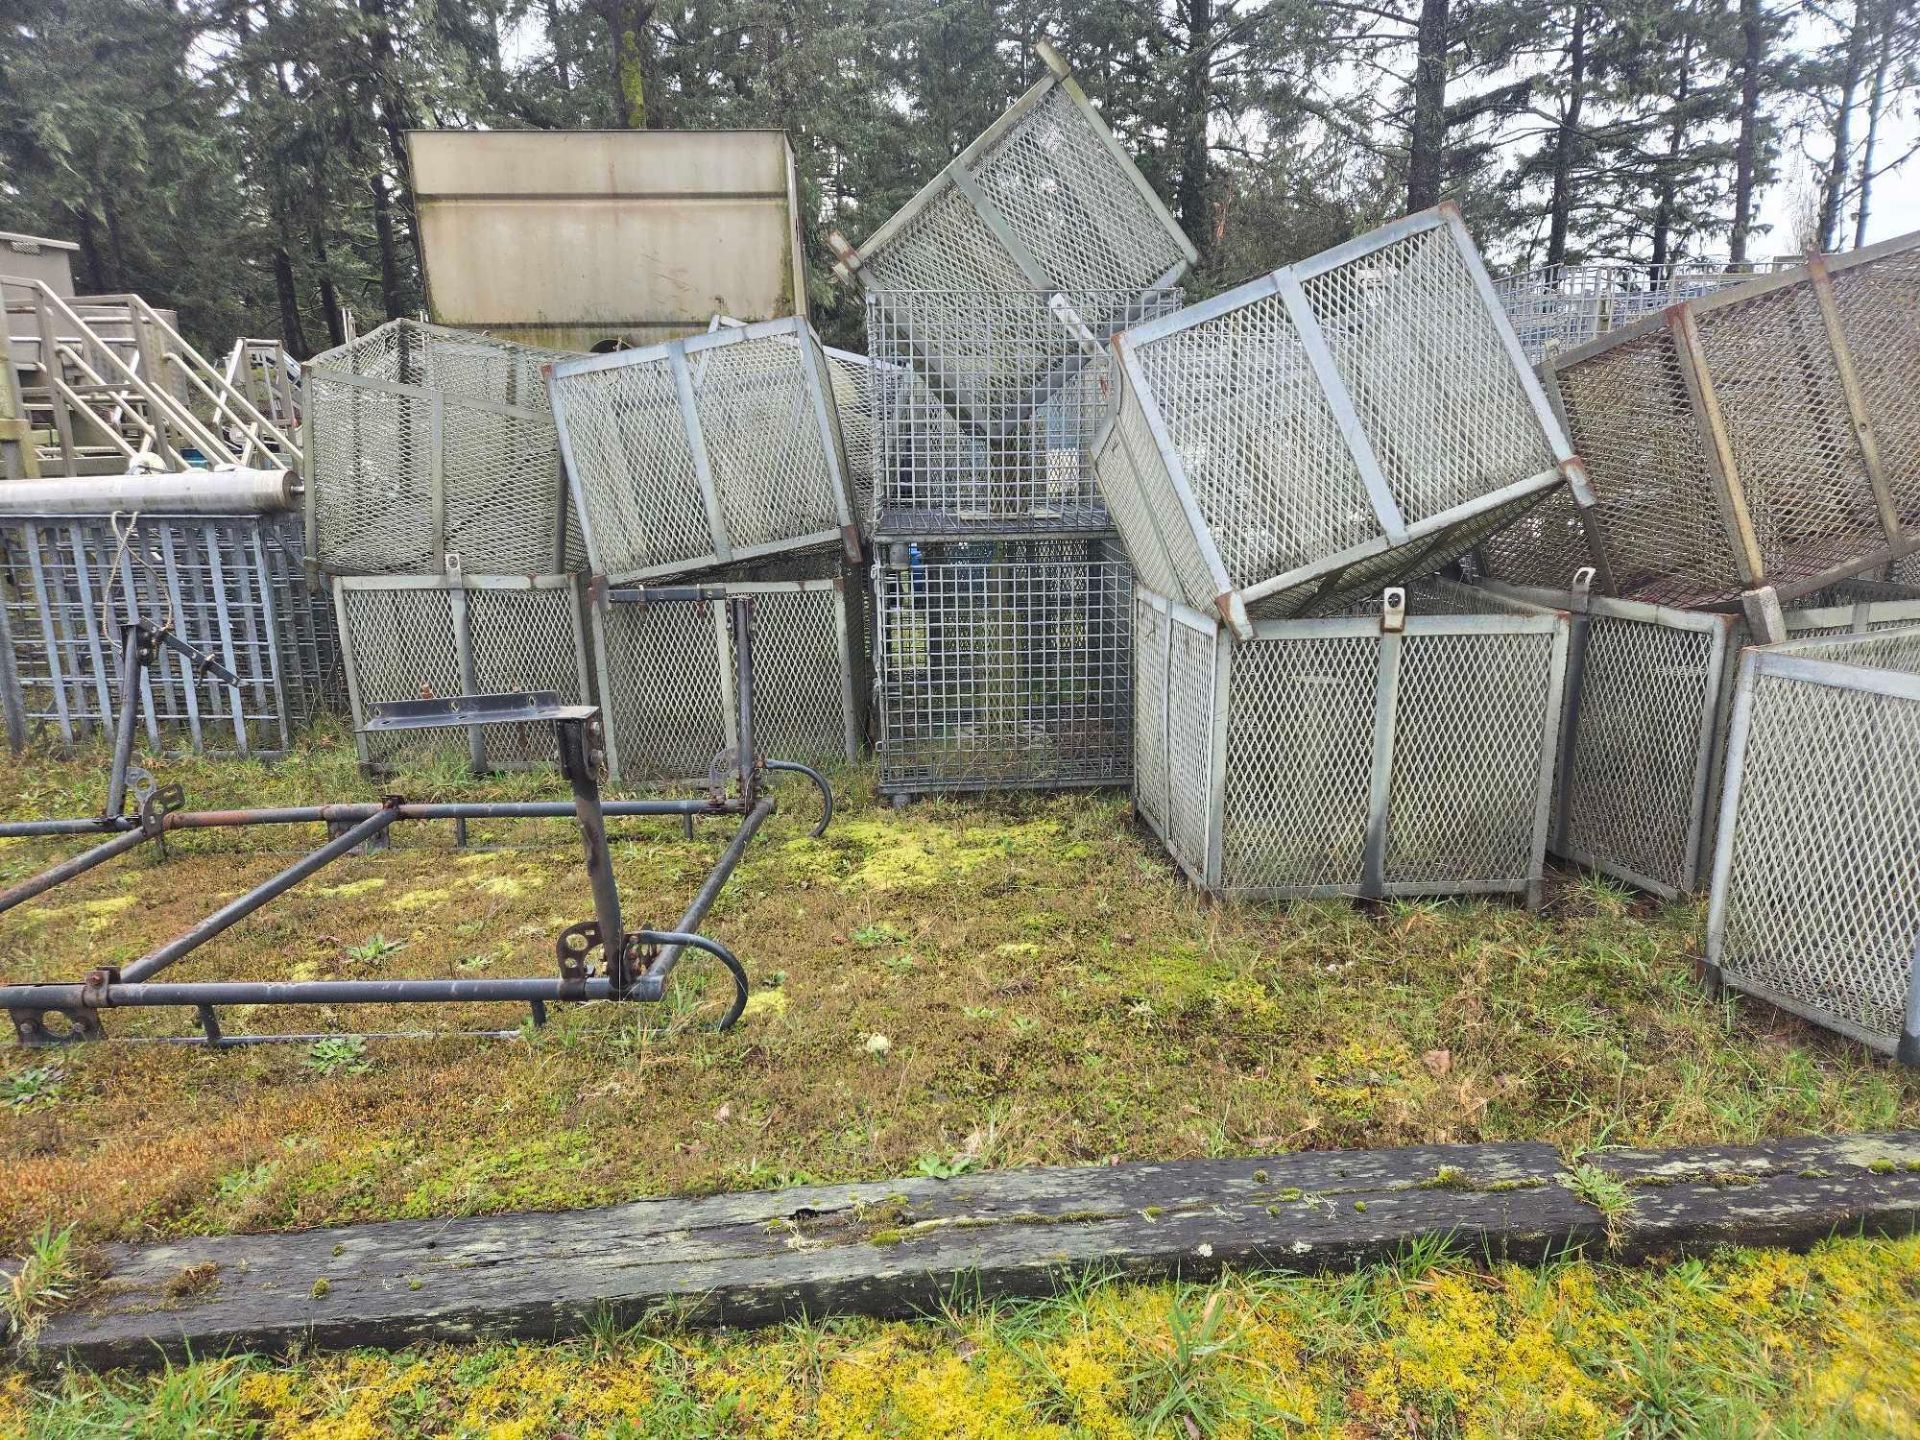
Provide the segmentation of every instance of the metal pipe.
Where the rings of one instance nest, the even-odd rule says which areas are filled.
[[[142,831],[137,829],[121,834],[28,879],[0,894],[0,914],[145,843],[149,837]]]
[[[595,923],[599,928],[604,968],[619,994],[626,994],[628,978],[624,926],[617,883],[613,874],[598,784],[587,742],[587,724],[579,720],[564,720],[557,724],[561,760],[573,793],[575,816],[581,833],[585,864],[593,898]]]
[[[181,514],[190,513],[256,513],[291,509],[293,473],[286,469],[231,468],[177,472],[135,472],[119,475],[50,478],[11,482],[0,488],[0,515],[107,514],[117,511]]]
[[[735,835],[678,921],[675,930],[681,933],[696,931],[737,866],[754,834],[776,809],[776,800],[770,795],[760,800],[744,819]],[[657,955],[647,969],[646,974],[664,981],[680,960],[683,947],[681,943],[671,943]]]
[[[739,598],[728,601],[733,621],[736,661],[736,689],[738,697],[738,759],[741,797],[744,802],[754,798],[756,781],[754,737],[753,672],[753,603],[751,598]]]
[[[103,819],[119,818],[124,813],[128,779],[139,708],[139,684],[142,665],[141,647],[144,639],[138,625],[127,625],[121,630],[120,707],[116,722],[115,740]]]
[[[812,838],[819,838],[826,831],[834,813],[833,795],[827,779],[817,770],[799,762],[769,759],[763,762],[766,771],[797,773],[807,776],[816,786],[822,795],[823,809],[821,819],[810,833]]]
[[[0,839],[114,833],[138,828],[138,821],[124,816],[111,819],[96,816],[87,818],[0,822]]]
[[[90,1005],[112,1008],[190,1007],[236,1005],[381,1004],[482,1002],[581,1001],[614,998],[611,981],[603,975],[568,981],[557,977],[480,979],[382,979],[302,981],[111,982],[89,995],[80,984],[28,984],[0,987],[0,1009],[52,1010],[81,1008]],[[631,987],[629,999],[658,1000],[663,986],[642,980]]]
[[[399,818],[396,809],[388,808],[365,819],[283,871],[228,903],[174,940],[127,965],[119,976],[122,983],[135,984],[171,965],[322,868],[388,828]]]

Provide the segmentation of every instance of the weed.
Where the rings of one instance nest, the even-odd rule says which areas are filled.
[[[947,1157],[934,1154],[921,1155],[914,1164],[914,1173],[931,1178],[942,1179],[951,1179],[975,1170],[981,1164],[977,1155],[958,1153]]]
[[[356,1074],[368,1072],[372,1065],[364,1037],[356,1035],[325,1036],[310,1045],[305,1062],[307,1066],[323,1075],[331,1076],[339,1073]]]
[[[404,948],[405,942],[388,939],[384,934],[377,933],[360,944],[346,947],[344,951],[345,958],[353,965],[371,965]]]
[[[0,1296],[0,1304],[16,1347],[30,1352],[35,1346],[47,1315],[72,1299],[82,1276],[74,1247],[74,1228],[70,1226],[57,1231],[45,1224],[31,1238],[29,1246]]]
[[[56,1063],[24,1068],[13,1073],[0,1082],[0,1098],[15,1109],[24,1109],[37,1105],[50,1105],[58,1101],[63,1093],[64,1069]]]

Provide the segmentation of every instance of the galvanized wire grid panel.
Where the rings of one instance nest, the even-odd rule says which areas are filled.
[[[1095,469],[1110,510],[1142,572],[1179,579],[1177,597],[1198,610],[1221,609],[1244,639],[1254,618],[1337,612],[1350,599],[1437,569],[1493,530],[1509,524],[1559,483],[1572,453],[1527,366],[1457,212],[1443,206],[1116,337],[1123,394],[1113,425],[1095,444]]]
[[[979,535],[985,531],[1105,530],[1109,523],[1088,462],[1088,446],[1106,416],[1109,357],[1103,343],[1114,327],[1178,310],[1179,291],[1146,293],[948,292],[877,292],[867,300],[868,345],[874,362],[874,531],[883,536]],[[1082,319],[1088,313],[1109,317],[1097,330]]]
[[[446,552],[457,552],[467,573],[537,573],[575,562],[581,550],[577,524],[565,516],[558,446],[541,367],[566,355],[400,319],[309,362],[305,384],[309,530],[321,568],[337,574],[427,574],[440,572]]]
[[[1920,377],[1920,255],[1913,236],[1717,291],[1552,358],[1548,364],[1575,446],[1585,463],[1595,505],[1584,517],[1585,541],[1609,593],[1666,604],[1713,607],[1763,583],[1788,599],[1886,562],[1912,538],[1920,512],[1920,400],[1912,383]],[[1487,547],[1488,568],[1502,579],[1565,583],[1529,556],[1527,537],[1515,535]]]
[[[566,576],[336,578],[335,595],[361,761],[382,768],[436,761],[468,762],[475,770],[522,769],[555,760],[552,728],[546,725],[494,725],[373,735],[363,733],[372,704],[478,692],[553,691],[566,703],[580,703],[591,695],[576,581]]]
[[[1739,267],[1690,260],[1661,266],[1619,263],[1593,263],[1543,267],[1496,279],[1496,289],[1528,359],[1536,363],[1558,351],[1573,347],[1678,302],[1703,296],[1781,267],[1781,261],[1744,264]]]
[[[899,564],[890,557],[875,566],[876,684],[880,714],[879,773],[882,792],[1126,784],[1131,769],[1131,579],[1126,560],[1109,541],[1053,538],[894,546],[909,556]]]
[[[271,754],[286,750],[294,730],[338,699],[340,674],[331,604],[307,581],[299,523],[295,516],[148,515],[134,518],[124,547],[110,519],[97,516],[8,517],[0,522],[0,583],[17,701],[29,735],[64,745],[112,731],[121,701],[117,668],[118,623],[138,619],[172,624],[175,633],[243,677],[238,691],[211,679],[195,679],[182,657],[165,650],[143,683],[144,735],[149,747],[212,753]],[[103,624],[103,604],[115,628]]]
[[[843,251],[842,274],[852,270],[870,291],[942,289],[988,293],[1040,289],[1137,292],[1175,282],[1196,259],[1196,252],[1064,69],[1053,65],[1053,73],[1031,89],[855,252]]]
[[[706,777],[716,754],[739,743],[734,653],[724,605],[610,600],[591,606],[602,704],[608,720],[610,766],[621,780],[692,780]],[[864,603],[858,587],[842,579],[722,583],[725,596],[752,598],[754,618],[754,748],[764,755],[818,765],[857,760],[865,733]]]
[[[593,570],[617,582],[687,573],[754,557],[837,542],[852,545],[853,514],[834,392],[823,351],[803,319],[793,318],[717,330],[682,341],[557,364],[552,371],[552,392],[572,494],[582,516]]]
[[[1914,972],[1920,912],[1920,731],[1920,631],[1802,642],[1747,652],[1739,683],[1709,922],[1708,961],[1728,984],[1911,1063],[1920,1064],[1920,991]]]
[[[1404,633],[1383,632],[1378,616],[1259,623],[1254,641],[1238,641],[1209,616],[1148,592],[1136,592],[1136,630],[1155,639],[1138,650],[1136,685],[1166,702],[1157,713],[1139,712],[1136,746],[1136,793],[1164,791],[1165,802],[1140,809],[1196,884],[1220,892],[1281,897],[1517,892],[1537,900],[1566,648],[1566,623],[1458,587],[1432,586],[1415,595]],[[1138,667],[1163,663],[1165,678],[1153,680]]]

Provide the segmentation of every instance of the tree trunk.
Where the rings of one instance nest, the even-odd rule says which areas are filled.
[[[1892,43],[1897,18],[1903,7],[1902,0],[1881,0],[1878,48],[1868,108],[1868,124],[1859,176],[1854,245],[1856,249],[1866,244],[1879,127],[1885,104],[1887,76],[1891,61]]]
[[[1762,70],[1766,54],[1767,36],[1761,0],[1740,0],[1742,55],[1740,65],[1741,91],[1737,136],[1735,146],[1734,210],[1729,243],[1730,268],[1738,268],[1746,263],[1748,243],[1753,223],[1758,159],[1759,102]]]
[[[1579,137],[1586,76],[1586,46],[1589,11],[1586,0],[1575,4],[1568,47],[1569,71],[1567,99],[1555,142],[1550,211],[1550,225],[1546,261],[1550,267],[1565,263],[1572,197],[1572,168]]]
[[[1449,0],[1421,0],[1412,91],[1412,112],[1407,185],[1407,211],[1411,213],[1431,207],[1441,199],[1446,136],[1447,44],[1449,25]]]
[[[384,174],[376,167],[368,177],[380,264],[380,279],[383,310],[387,319],[398,318],[408,313],[396,247],[391,205]]]
[[[1674,117],[1670,130],[1665,163],[1660,167],[1656,190],[1657,198],[1652,235],[1650,277],[1655,287],[1665,283],[1671,259],[1671,232],[1675,217],[1677,190],[1676,178],[1687,137],[1686,105],[1691,93],[1694,36],[1690,32],[1682,38]]]
[[[556,0],[544,0],[547,33],[553,47],[556,79],[562,91],[570,94],[573,88],[571,43]]]
[[[1871,26],[1871,6],[1868,0],[1856,0],[1853,24],[1849,34],[1832,132],[1833,148],[1822,191],[1818,236],[1820,249],[1831,252],[1837,247],[1841,216],[1850,168],[1851,128],[1854,98],[1864,71]]]
[[[620,128],[649,129],[658,117],[650,114],[647,93],[650,73],[649,28],[657,0],[598,0],[597,9],[609,27],[614,120]]]
[[[391,21],[385,0],[359,0],[361,12],[368,20],[367,39],[378,100],[376,122],[384,134],[402,202],[399,216],[406,243],[411,250],[417,274],[424,275],[410,161],[404,133],[412,121],[412,110],[404,86],[395,73],[395,59]]]
[[[346,343],[346,337],[338,291],[332,278],[330,257],[323,233],[318,224],[310,226],[309,239],[316,264],[322,313],[331,345],[337,347]]]
[[[1213,0],[1184,0],[1188,39],[1182,83],[1183,132],[1181,138],[1180,172],[1176,190],[1176,201],[1181,227],[1201,250],[1207,250],[1211,232],[1207,210],[1209,157],[1208,128],[1212,79]]]
[[[76,240],[80,248],[83,294],[105,293],[108,289],[93,218],[90,212],[82,206],[67,204],[65,208]]]
[[[300,318],[294,273],[290,253],[283,236],[282,242],[274,251],[274,275],[280,315],[282,344],[293,358],[304,360],[310,357],[311,353]]]

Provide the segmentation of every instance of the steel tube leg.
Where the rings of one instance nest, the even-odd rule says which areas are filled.
[[[576,819],[581,830],[586,866],[593,898],[595,922],[599,929],[607,975],[613,980],[616,994],[625,994],[628,978],[625,955],[623,921],[617,886],[613,875],[600,793],[589,752],[586,722],[569,720],[557,722],[562,768],[571,785]]]
[[[740,827],[674,928],[678,933],[691,933],[698,930],[707,913],[736,868],[753,836],[777,806],[774,797],[768,796],[759,801],[743,820]],[[663,980],[678,963],[684,948],[681,944],[667,944],[648,967],[647,976]]]
[[[400,817],[397,808],[388,807],[365,819],[283,871],[215,911],[178,938],[127,965],[118,979],[126,983],[137,983],[161,971],[365,841],[382,833]]]
[[[138,628],[130,626],[123,629],[120,671],[120,708],[117,718],[114,749],[104,816],[109,819],[120,817],[124,809],[139,706],[142,634]]]
[[[0,914],[119,855],[136,848],[150,838],[143,831],[134,830],[120,834],[29,879],[0,894]]]
[[[755,797],[755,753],[753,687],[753,603],[750,597],[729,601],[732,612],[736,662],[736,688],[739,712],[738,757],[742,803],[751,803]]]

